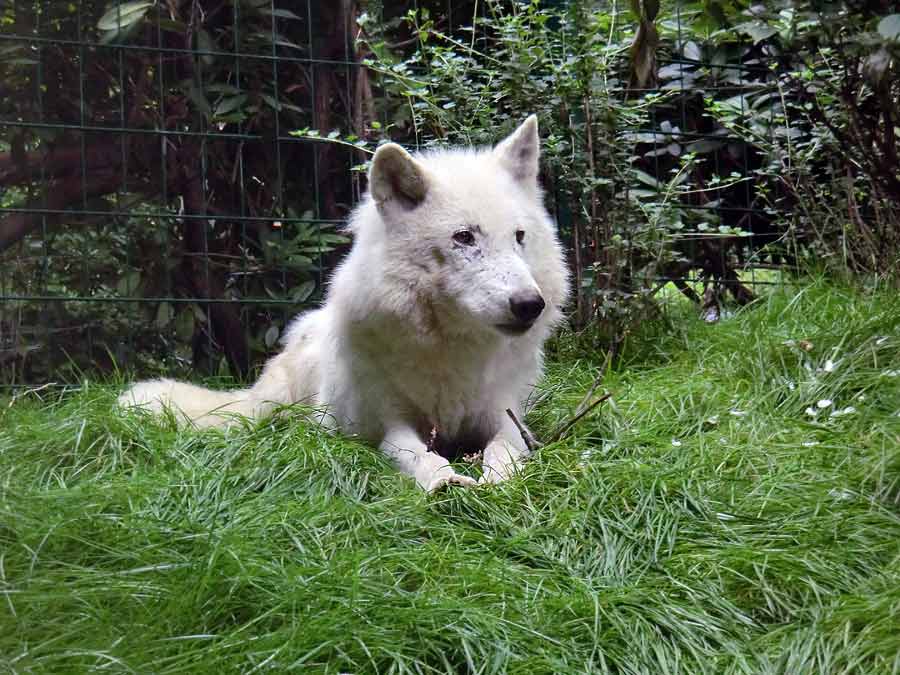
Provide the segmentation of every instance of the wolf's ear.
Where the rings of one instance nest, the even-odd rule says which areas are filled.
[[[539,169],[539,158],[540,144],[538,132],[538,124],[536,115],[531,115],[509,136],[498,144],[493,151],[503,167],[519,182],[531,186],[535,186]]]
[[[429,183],[424,167],[400,146],[394,143],[387,143],[377,149],[373,159],[369,174],[369,187],[376,203],[380,206],[394,199],[407,207],[413,207],[423,201],[428,191]]]

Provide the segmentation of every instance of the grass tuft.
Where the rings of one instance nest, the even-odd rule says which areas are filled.
[[[282,418],[220,431],[178,431],[172,422],[114,410],[117,387],[87,383],[76,390],[38,393],[0,402],[0,652],[11,672],[107,670],[168,673],[214,670],[410,673],[701,673],[900,673],[900,298],[888,290],[863,292],[817,281],[768,296],[714,326],[686,313],[643,328],[624,345],[623,357],[603,383],[615,396],[576,424],[570,437],[542,449],[520,478],[496,487],[425,496],[373,449]],[[581,400],[604,361],[565,339],[542,387],[546,393],[528,418],[538,433],[553,430]]]

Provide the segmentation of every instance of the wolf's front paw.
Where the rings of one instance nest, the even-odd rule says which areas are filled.
[[[513,454],[508,445],[502,444],[492,444],[486,449],[482,466],[483,473],[478,482],[480,485],[500,483],[521,472],[522,468],[522,459]]]
[[[478,481],[478,485],[495,484],[504,482],[521,470],[521,466],[517,465],[506,466],[500,469],[488,466],[484,466],[482,475]]]
[[[456,472],[449,466],[445,466],[432,474],[427,481],[421,484],[428,493],[450,486],[454,486],[471,487],[477,485],[477,481],[474,479]]]
[[[498,472],[489,468],[485,468],[484,472],[478,480],[478,485],[495,484],[507,480],[508,476]]]

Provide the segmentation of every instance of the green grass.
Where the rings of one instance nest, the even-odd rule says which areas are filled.
[[[231,671],[561,673],[898,673],[900,668],[900,301],[891,290],[862,293],[818,281],[801,289],[779,291],[717,325],[706,325],[686,314],[642,327],[605,383],[615,396],[528,465],[525,477],[497,487],[423,495],[371,448],[280,420],[222,432],[177,431],[168,422],[114,412],[115,387],[90,385],[62,395],[40,392],[0,406],[0,671],[227,672]],[[538,432],[546,432],[568,415],[595,377],[599,362],[563,339],[544,387],[548,394],[529,417]]]

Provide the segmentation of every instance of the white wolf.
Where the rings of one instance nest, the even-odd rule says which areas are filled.
[[[249,389],[221,393],[167,379],[136,383],[119,398],[120,404],[144,406],[156,412],[167,406],[199,426],[226,425],[232,415],[263,416],[283,404],[301,402],[319,407],[341,432],[357,435],[378,446],[427,491],[449,484],[472,485],[475,481],[452,470],[442,451],[484,449],[482,482],[499,482],[514,473],[528,452],[519,431],[505,412],[508,407],[522,417],[522,404],[542,371],[542,345],[559,319],[569,292],[568,275],[553,223],[544,208],[538,183],[539,137],[536,117],[531,116],[511,135],[491,150],[457,149],[412,155],[392,142],[377,148],[369,175],[369,192],[349,219],[355,240],[351,251],[335,273],[322,308],[301,315],[287,330],[284,350],[266,365],[258,382]]]

